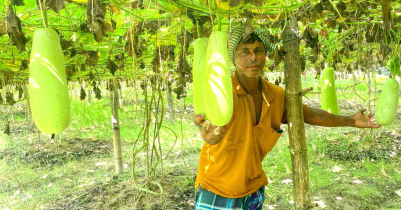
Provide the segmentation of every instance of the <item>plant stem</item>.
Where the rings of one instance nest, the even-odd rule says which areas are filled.
[[[221,18],[220,14],[217,14],[217,17],[218,21],[217,19],[218,23],[218,31],[221,31]]]
[[[196,21],[196,25],[197,29],[198,38],[202,38],[203,35],[199,24],[199,21]]]

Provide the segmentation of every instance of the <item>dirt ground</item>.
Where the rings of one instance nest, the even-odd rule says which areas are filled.
[[[130,170],[126,170],[122,176],[114,177],[110,180],[100,180],[89,186],[70,194],[60,197],[56,202],[43,206],[43,209],[128,209],[144,210],[148,209],[152,210],[169,209],[185,210],[194,208],[195,193],[194,184],[196,176],[196,167],[192,167],[188,171],[178,168],[171,170],[166,170],[163,176],[156,176],[156,180],[163,186],[163,195],[148,194],[136,188]],[[24,122],[10,128],[15,138],[25,138],[26,142],[18,145],[25,149],[18,149],[14,147],[10,147],[0,150],[0,159],[10,164],[16,161],[29,165],[34,170],[57,167],[71,161],[84,161],[88,159],[105,158],[113,159],[113,145],[110,139],[68,137],[50,140],[46,139],[39,140],[33,136],[38,134],[35,128],[30,122]],[[385,131],[377,133],[362,146],[356,142],[344,145],[344,140],[355,138],[362,138],[360,131],[344,132],[335,138],[328,138],[327,146],[330,150],[325,154],[328,158],[338,161],[359,161],[367,159],[378,160],[388,159],[390,161],[401,160],[401,135],[397,132]],[[358,195],[352,195],[353,185],[347,187],[339,185],[333,189],[322,190],[315,192],[315,196],[326,199],[327,209],[357,209],[361,202],[353,202],[359,199]],[[387,191],[383,191],[380,202],[386,203],[386,198],[398,196],[394,193],[400,186],[396,186],[396,181]],[[334,198],[330,198],[330,194],[333,190],[345,192],[343,199],[349,201],[340,203]],[[344,102],[339,105],[345,110],[352,114],[355,109],[355,104]],[[266,205],[264,209],[288,209],[288,202],[280,206],[280,200],[277,200],[278,205],[272,206]],[[136,177],[137,183],[146,183],[146,178],[140,173]],[[193,160],[197,160],[199,151],[192,151],[187,154]],[[375,180],[367,180],[369,185],[380,187]],[[312,101],[307,103],[310,107],[318,107],[318,103]],[[174,163],[179,155],[170,158],[167,164]],[[151,185],[151,190],[158,191],[157,187]],[[127,168],[132,168],[132,164],[127,163]],[[317,128],[317,130],[308,132],[323,132]]]

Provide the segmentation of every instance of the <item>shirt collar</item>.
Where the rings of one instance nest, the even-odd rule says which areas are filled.
[[[275,94],[272,88],[270,83],[263,79],[261,79],[261,82],[263,93],[267,101],[270,102],[274,100],[275,96]],[[235,88],[237,95],[246,95],[248,94],[243,87],[240,82],[237,74],[235,70],[234,73],[232,77],[233,84]]]

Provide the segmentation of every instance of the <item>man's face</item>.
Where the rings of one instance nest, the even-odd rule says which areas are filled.
[[[245,44],[241,41],[235,52],[234,61],[237,70],[245,76],[248,77],[259,77],[263,70],[266,60],[266,54],[263,43],[257,40],[252,44]]]

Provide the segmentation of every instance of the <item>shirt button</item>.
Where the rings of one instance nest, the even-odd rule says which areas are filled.
[[[255,119],[254,115],[252,118],[253,119]]]
[[[254,108],[250,107],[251,110]]]
[[[249,97],[247,100],[250,101]]]

